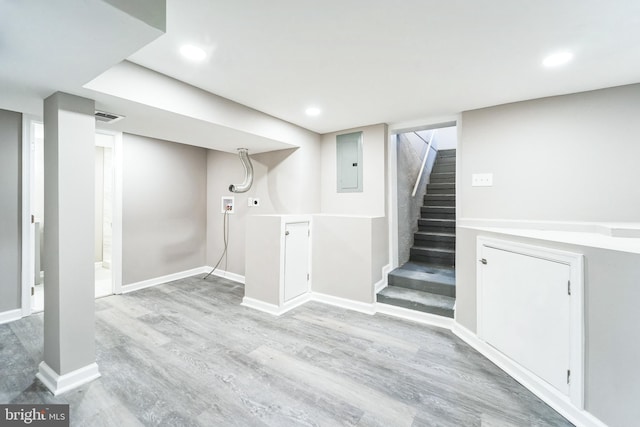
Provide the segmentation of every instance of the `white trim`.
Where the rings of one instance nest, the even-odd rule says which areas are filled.
[[[376,310],[376,314],[383,314],[392,316],[419,323],[426,325],[439,327],[451,330],[454,324],[454,319],[442,316],[426,313],[382,303],[376,303],[375,308]]]
[[[461,114],[457,114],[453,115],[441,116],[421,119],[405,122],[393,123],[389,125],[389,129],[390,133],[395,134],[404,133],[413,131],[426,130],[437,128],[450,127],[459,125]]]
[[[464,218],[458,220],[458,227],[481,231],[548,241],[553,242],[640,254],[640,223],[569,222],[551,221],[505,220],[497,220]]]
[[[579,408],[572,404],[569,398],[529,371],[517,364],[494,348],[480,339],[472,332],[455,321],[451,330],[453,333],[472,347],[525,387],[571,422],[577,426],[592,427],[606,427],[606,425],[591,414],[586,411]]]
[[[356,311],[363,313],[372,315],[376,313],[375,303],[366,303],[343,298],[321,293],[315,292],[311,292],[311,299],[314,301],[320,302],[331,305]]]
[[[96,379],[101,376],[99,372],[97,363],[93,363],[86,366],[63,375],[57,373],[44,361],[39,364],[39,370],[36,376],[49,390],[55,396],[71,390]]]
[[[245,276],[230,272],[225,271],[223,270],[217,269],[211,273],[211,275],[227,279],[238,283],[245,284]],[[209,273],[213,267],[207,266],[203,268],[203,273]]]
[[[387,164],[388,174],[388,199],[387,214],[388,222],[389,262],[392,268],[398,267],[399,263],[399,247],[398,224],[398,207],[397,184],[397,135],[391,133],[391,129],[388,129],[388,146],[387,150],[388,160]]]
[[[31,288],[34,284],[35,271],[34,273],[35,255],[33,242],[34,238],[34,226],[31,222],[32,209],[31,202],[33,191],[34,180],[32,179],[33,173],[33,157],[34,139],[31,130],[32,123],[36,121],[35,117],[26,114],[22,114],[22,168],[21,183],[22,187],[21,196],[22,200],[21,209],[21,309],[21,316],[27,316],[31,314]]]
[[[391,270],[392,269],[391,264],[388,264],[382,267],[382,276],[381,280],[377,282],[374,286],[374,296],[388,286],[388,274]]]
[[[121,287],[123,294],[158,285],[173,281],[182,279],[196,275],[206,273],[207,273],[211,270],[207,267],[200,267],[192,269],[167,275],[154,278],[125,285]]]
[[[482,257],[482,251],[484,247],[493,248],[565,264],[570,268],[571,291],[570,308],[570,353],[569,368],[571,372],[571,383],[569,389],[569,399],[579,409],[584,408],[584,316],[583,312],[584,302],[583,294],[584,282],[583,254],[579,254],[545,247],[529,245],[516,242],[478,236],[476,254],[478,259]],[[483,335],[482,315],[483,311],[482,297],[483,293],[483,271],[482,264],[477,262],[477,335],[482,341]],[[514,365],[518,363],[511,361]]]
[[[275,316],[279,316],[287,312],[312,300],[312,297],[310,293],[306,293],[294,298],[280,306],[273,304],[264,302],[253,298],[243,297],[241,305],[247,307],[261,311]]]
[[[240,305],[250,308],[270,314],[278,317],[281,313],[281,309],[278,305],[269,303],[259,300],[244,296]]]
[[[23,316],[23,308],[21,309],[15,309],[7,311],[1,312],[0,313],[0,324],[8,323],[17,320],[21,319]]]
[[[124,292],[122,284],[122,230],[123,182],[123,133],[119,132],[96,128],[95,133],[98,134],[109,135],[113,137],[112,156],[112,187],[113,191],[112,196],[112,234],[111,263],[110,268],[112,272],[112,290],[114,294],[120,294]]]

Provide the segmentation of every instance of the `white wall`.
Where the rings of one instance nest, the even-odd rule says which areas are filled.
[[[436,135],[434,139],[434,143],[437,143],[438,150],[442,150],[457,149],[457,126],[449,126],[451,127],[442,128],[438,129]]]
[[[253,215],[278,214],[302,214],[318,212],[320,207],[320,198],[318,193],[320,173],[319,153],[320,149],[319,136],[309,131],[297,140],[300,148],[250,155],[254,170],[254,183],[247,193],[231,193],[228,188],[230,184],[240,184],[244,178],[244,169],[237,155],[213,150],[207,152],[207,265],[213,266],[223,252],[223,240],[222,236],[223,218],[220,209],[222,196],[233,196],[235,200],[235,213],[229,215],[230,229],[227,264],[220,265],[220,269],[241,275],[245,275],[245,250],[247,217]],[[246,200],[251,197],[260,199],[260,207],[248,207]]]
[[[207,154],[205,149],[127,134],[123,134],[123,285],[129,284],[203,266],[205,262],[207,221],[206,216]]]
[[[328,214],[338,214],[380,216],[386,216],[386,189],[387,183],[386,176],[387,166],[386,162],[387,156],[387,125],[380,124],[361,128],[352,129],[324,135],[322,136],[321,159],[322,166],[321,189],[321,212]],[[358,193],[337,193],[336,144],[336,136],[341,134],[363,131],[362,143],[363,155],[363,191]]]
[[[627,86],[511,104],[463,113],[458,168],[459,221],[469,218],[567,221],[599,221],[603,222],[640,221],[640,169],[637,165],[640,154],[637,136],[640,132],[640,85]],[[634,337],[640,319],[637,303],[640,299],[640,256],[602,249],[519,238],[511,239],[585,254],[585,275],[586,409],[601,420],[611,426],[635,425],[640,417],[640,372],[636,361],[640,359],[640,345]],[[476,237],[482,232],[458,227],[456,263],[457,287],[456,320],[472,331],[476,331]],[[494,187],[471,187],[471,173],[494,172]]]

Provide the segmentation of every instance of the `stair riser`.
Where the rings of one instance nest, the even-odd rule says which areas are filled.
[[[439,249],[455,249],[456,245],[455,238],[451,241],[443,241],[418,238],[414,236],[414,245],[418,246],[438,248]]]
[[[427,256],[431,258],[438,258],[448,260],[455,260],[455,253],[442,252],[437,250],[432,250],[426,247],[419,247],[413,246],[410,250],[411,255],[422,256]]]
[[[402,300],[398,300],[393,298],[389,298],[382,295],[377,295],[377,301],[379,302],[424,312],[451,318],[453,318],[454,314],[453,310],[440,308],[440,307],[425,306],[425,305],[409,301]]]
[[[435,176],[431,175],[429,182],[431,184],[438,183],[455,184],[455,177],[444,176],[440,177],[441,176]]]
[[[416,262],[427,263],[432,265],[443,266],[455,266],[455,257],[452,255],[445,258],[441,257],[428,256],[417,254],[411,253],[410,258],[411,262]]]
[[[431,202],[430,206],[425,206],[421,207],[421,213],[426,214],[442,213],[445,214],[455,214],[455,207],[444,207]]]
[[[455,186],[447,184],[441,185],[436,184],[434,185],[428,185],[427,188],[427,194],[431,195],[434,194],[450,194],[455,193]]]
[[[429,205],[448,206],[455,207],[455,196],[450,196],[439,194],[441,195],[435,194],[429,194],[424,197],[423,202],[424,205]]]
[[[456,233],[455,224],[444,224],[426,219],[418,219],[418,227],[420,231],[431,232],[437,232]]]
[[[455,287],[432,282],[425,281],[396,276],[389,275],[388,280],[388,285],[407,288],[431,293],[451,297],[455,297]]]
[[[435,165],[431,173],[455,173],[456,169],[454,165],[439,166]]]
[[[438,158],[437,158],[434,164],[433,163],[434,167],[443,166],[448,166],[452,165],[455,167],[456,162],[456,158],[454,157],[440,157]]]
[[[456,157],[456,150],[452,148],[453,149],[447,150],[438,150],[438,157]]]
[[[440,212],[438,213],[421,213],[421,218],[424,219],[448,219],[452,220],[456,219],[455,213],[444,213]]]

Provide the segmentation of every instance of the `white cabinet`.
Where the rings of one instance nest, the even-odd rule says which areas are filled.
[[[284,266],[284,278],[283,285],[284,303],[309,291],[309,257],[310,229],[309,222],[285,223]]]
[[[311,279],[311,232],[311,216],[301,215],[266,215],[248,217],[245,266],[245,295],[243,299],[243,305],[278,315],[299,304],[304,302],[305,297],[309,295]]]
[[[519,243],[478,237],[478,337],[494,348],[560,394],[569,397],[576,407],[582,407],[583,401],[583,301],[582,296],[583,266],[582,255]]]

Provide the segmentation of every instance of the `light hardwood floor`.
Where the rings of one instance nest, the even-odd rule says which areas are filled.
[[[103,377],[76,390],[54,398],[35,378],[38,363],[42,360],[42,314],[34,315],[0,327],[0,403],[70,403],[73,426],[134,426],[145,425],[188,426],[488,426],[571,426],[566,420],[450,332],[381,315],[370,316],[317,303],[309,303],[278,318],[240,306],[244,287],[223,279],[194,277],[119,296],[112,296],[96,300],[97,361]]]

